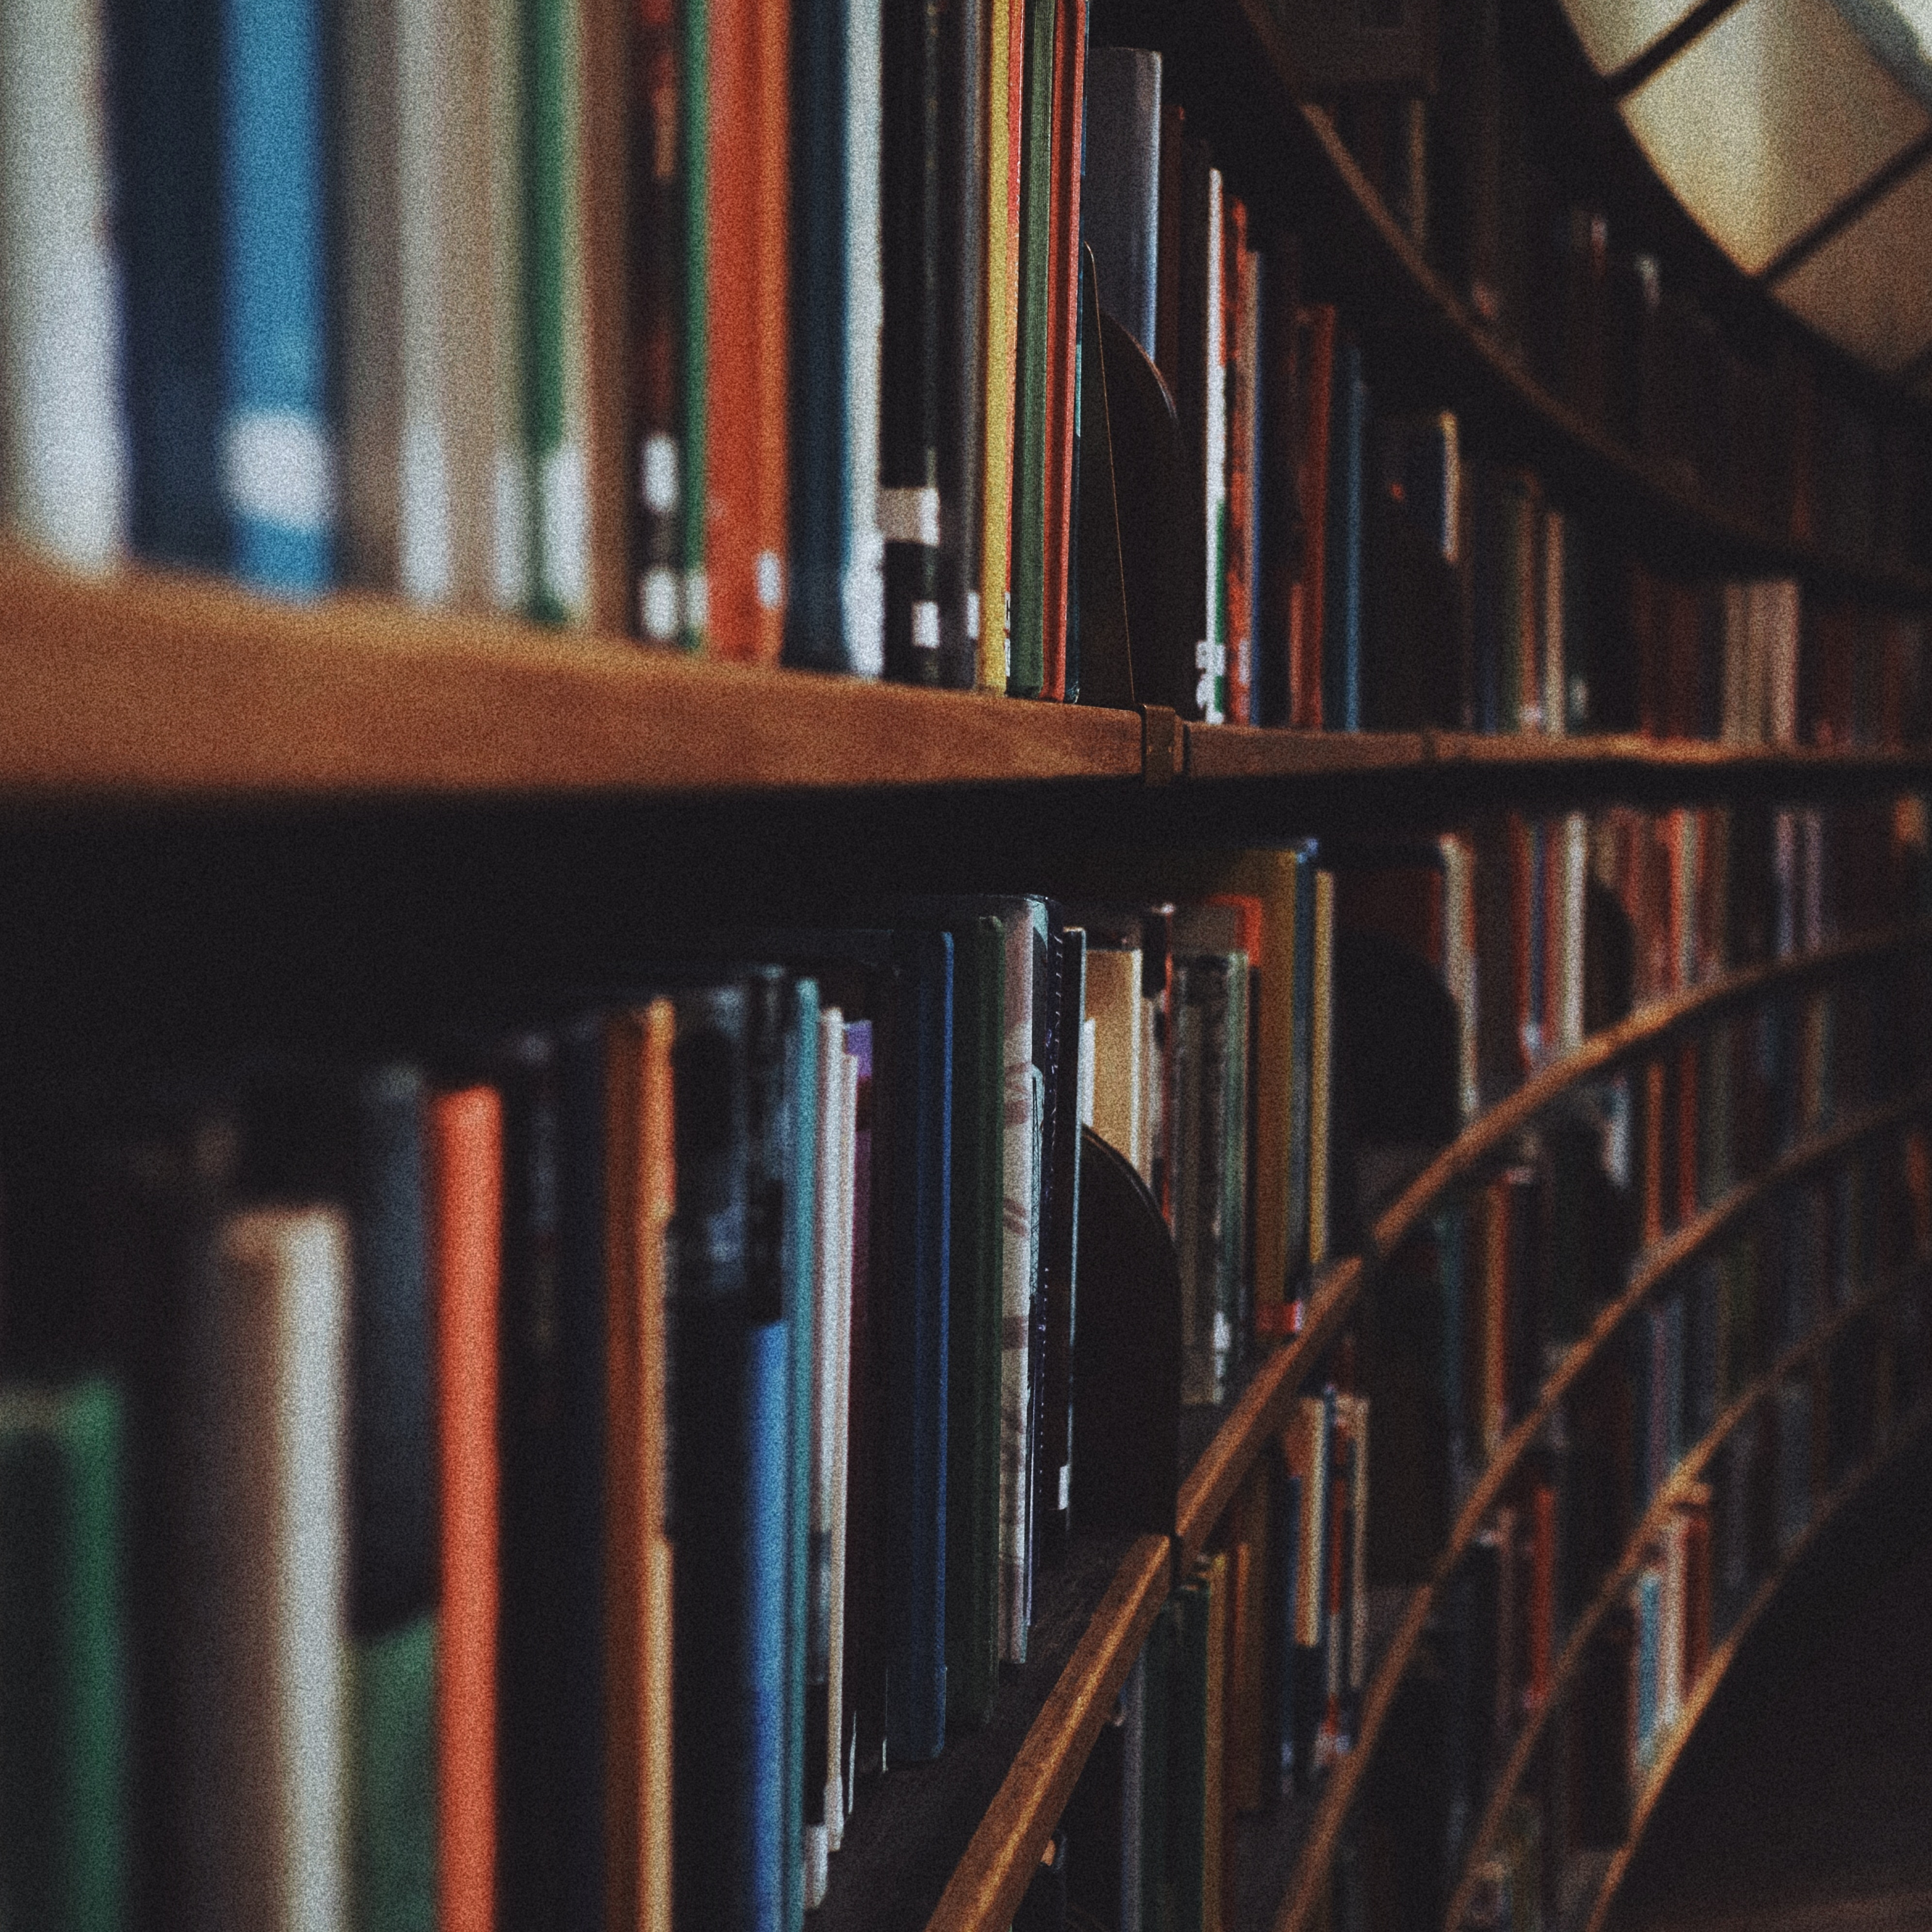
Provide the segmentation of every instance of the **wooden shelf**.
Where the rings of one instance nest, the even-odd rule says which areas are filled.
[[[1432,733],[1309,734],[1181,725],[1173,750],[1162,728],[1130,711],[1013,700],[688,658],[493,616],[456,616],[349,594],[302,607],[275,603],[224,583],[140,570],[87,580],[0,542],[0,800],[26,802],[740,795],[1072,783],[1236,796],[1259,784],[1291,807],[1338,786],[1386,801],[1442,787],[1497,802],[1556,792],[1576,798],[1630,790],[1678,799],[1766,786],[1789,798],[1932,782],[1932,752],[1837,752],[1598,737],[1568,740]]]
[[[1630,1824],[1624,1840],[1605,1858],[1597,1854],[1588,1884],[1581,1888],[1590,1908],[1575,1916],[1577,1932],[1604,1932],[1610,1910],[1683,1750],[1755,1623],[1838,1514],[1932,1423],[1932,1404],[1923,1404],[1896,1430],[1890,1440],[1814,1508],[1803,1532],[1759,1585],[1721,1641],[1714,1645],[1702,1672],[1687,1695],[1678,1726],[1661,1748],[1634,1807]]]
[[[1526,1774],[1549,1716],[1557,1708],[1582,1668],[1591,1636],[1615,1606],[1642,1564],[1645,1552],[1675,1507],[1699,1480],[1720,1447],[1753,1409],[1787,1377],[1830,1348],[1839,1335],[1867,1312],[1924,1280],[1929,1262],[1922,1256],[1857,1295],[1789,1350],[1726,1406],[1700,1441],[1686,1452],[1633,1530],[1621,1557],[1575,1620],[1551,1673],[1545,1702],[1523,1723],[1491,1792],[1462,1861],[1463,1872],[1444,1915],[1445,1932],[1457,1932],[1474,1892],[1476,1868],[1503,1827],[1509,1801]]]
[[[1670,560],[1800,577],[1815,587],[1918,606],[1932,602],[1932,572],[1830,554],[1754,527],[1631,449],[1544,386],[1429,264],[1381,200],[1322,110],[1312,104],[1265,0],[1215,0],[1185,7],[1175,0],[1118,0],[1121,29],[1160,46],[1168,59],[1163,91],[1185,102],[1231,174],[1231,182],[1289,232],[1322,237],[1323,247],[1305,254],[1303,274],[1316,292],[1337,300],[1352,324],[1401,347],[1404,364],[1420,363],[1431,372],[1427,400],[1458,407],[1487,448],[1536,468],[1564,500],[1632,532]]]

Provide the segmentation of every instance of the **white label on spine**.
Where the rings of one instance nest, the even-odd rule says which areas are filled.
[[[861,676],[877,677],[883,676],[884,615],[882,568],[883,543],[875,533],[868,533],[859,548],[859,554],[843,580],[842,597],[852,670]]]
[[[580,446],[564,443],[551,452],[544,460],[542,471],[542,578],[544,589],[566,610],[577,612],[584,602],[587,578],[587,512],[584,453]]]
[[[673,437],[659,432],[646,436],[640,450],[639,488],[643,507],[654,514],[668,515],[676,510],[680,499],[680,466],[679,445]]]
[[[693,633],[702,633],[708,628],[709,617],[708,577],[702,569],[687,572],[684,584],[685,622],[686,628]]]
[[[640,620],[644,637],[653,641],[664,643],[673,642],[677,635],[680,602],[677,573],[667,568],[658,567],[644,572],[640,583]]]
[[[886,542],[938,548],[940,542],[940,493],[935,487],[922,486],[914,488],[881,488],[879,493],[879,524]]]
[[[923,650],[938,650],[940,640],[940,614],[938,603],[928,600],[914,602],[911,608],[911,641],[914,648]]]
[[[969,590],[967,593],[966,603],[967,632],[969,639],[976,643],[980,639],[982,630],[981,600],[978,590]]]
[[[338,505],[334,454],[319,419],[303,411],[245,412],[230,418],[225,437],[224,471],[230,505],[241,516],[304,532],[326,530],[333,526]]]
[[[496,454],[494,497],[495,520],[494,572],[495,598],[500,608],[521,609],[527,598],[530,526],[528,470],[522,451],[508,446],[500,448]]]
[[[782,608],[784,598],[784,570],[782,561],[775,552],[767,550],[759,552],[756,562],[756,592],[760,607],[766,610],[776,610]]]
[[[452,590],[452,538],[447,461],[442,424],[435,417],[418,415],[406,421],[401,440],[400,575],[404,594],[419,601],[434,603],[448,601]]]

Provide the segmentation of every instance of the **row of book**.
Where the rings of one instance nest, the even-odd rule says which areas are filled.
[[[1689,493],[1774,541],[1815,544],[1842,558],[1915,566],[1926,554],[1932,441],[1922,421],[1820,381],[1815,359],[1795,329],[1769,332],[1769,346],[1726,334],[1696,292],[1693,269],[1662,259],[1647,237],[1619,236],[1598,202],[1601,185],[1576,182],[1575,129],[1564,121],[1564,90],[1552,87],[1508,0],[1451,0],[1427,15],[1434,34],[1405,84],[1331,94],[1326,102],[1337,131],[1398,223],[1469,309],[1556,395]],[[1288,15],[1341,10],[1286,7]]]
[[[1738,1074],[1737,1099],[1716,1132],[1693,1133],[1688,1166],[1641,1097],[1656,1085],[1647,1070],[1564,1100],[1486,1177],[1458,1189],[1378,1273],[1328,1364],[1328,1385],[1301,1397],[1210,1540],[1210,1554],[1169,1603],[1088,1766],[1030,1897],[1024,1924],[1206,1928],[1237,1922],[1243,1862],[1276,1827],[1244,1822],[1318,1786],[1326,1768],[1352,1748],[1382,1612],[1431,1576],[1475,1480],[1538,1400],[1546,1377],[1626,1288],[1640,1252],[1674,1226],[1804,1135],[1892,1090],[1900,1070],[1876,1046],[1896,1030],[1900,987],[1876,972],[1800,1000],[1772,994],[1687,1049]],[[1520,1728],[1549,1701],[1557,1660],[1642,1518],[1730,1402],[1861,1295],[1932,1252],[1932,1173],[1922,1133],[1892,1129],[1850,1146],[1828,1172],[1788,1182],[1676,1280],[1662,1282],[1578,1379],[1520,1466],[1448,1593],[1428,1639],[1429,1735],[1406,1692],[1370,1774],[1370,1808],[1406,1802],[1405,1830],[1337,1868],[1381,1903],[1366,1924],[1439,1924],[1468,1840]],[[1923,1370],[1890,1346],[1924,1347],[1867,1310],[1834,1344],[1870,1371],[1834,1398],[1850,1447],[1831,1466],[1842,1474]],[[1666,1521],[1664,1552],[1678,1584],[1698,1546]],[[1647,1750],[1667,1732],[1669,1702],[1645,1720]],[[1708,1616],[1688,1640],[1681,1621],[1659,1641],[1709,1642]],[[1414,1808],[1425,1792],[1440,1809],[1418,1840]],[[1678,1588],[1671,1614],[1702,1600]]]

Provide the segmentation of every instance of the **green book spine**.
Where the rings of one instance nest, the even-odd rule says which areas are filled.
[[[58,1393],[15,1389],[0,1396],[0,1924],[46,1932],[118,1932],[122,1924],[124,1851],[122,1613],[119,1570],[122,1415],[118,1393],[106,1382],[90,1380]]]
[[[706,493],[707,427],[706,374],[708,361],[709,10],[705,0],[681,0],[678,8],[682,141],[683,276],[680,344],[682,427],[680,559],[684,574],[681,640],[687,650],[702,650],[708,637],[708,590],[706,574],[705,510]]]
[[[357,1932],[436,1932],[435,1617],[432,1612],[377,1636],[358,1639],[352,1646],[352,1675],[354,1886]]]
[[[525,398],[533,513],[530,520],[530,614],[541,622],[565,624],[580,614],[586,591],[581,312],[582,216],[578,154],[580,113],[577,10],[572,0],[525,0]]]
[[[1004,1190],[1004,938],[1000,920],[986,916],[956,932],[952,1191],[949,1318],[946,1648],[949,1721],[976,1725],[986,1720],[997,1687],[999,1642],[999,1520],[1003,1222]]]
[[[1250,976],[1247,956],[1237,951],[1229,956],[1225,1054],[1226,1083],[1222,1130],[1224,1138],[1221,1210],[1222,1228],[1216,1354],[1223,1392],[1239,1359],[1244,1333],[1244,1282],[1246,1251],[1249,1142],[1248,1054],[1250,1024]]]
[[[807,1771],[806,1718],[808,1577],[809,1570],[814,1351],[813,1295],[818,1211],[818,1160],[822,1100],[818,1085],[820,1002],[818,982],[803,977],[794,982],[788,1053],[794,1116],[792,1145],[794,1157],[783,1267],[784,1306],[790,1329],[790,1437],[787,1562],[787,1630],[780,1925],[788,1932],[800,1932],[805,1912],[804,1831]]]
[[[1049,356],[1052,103],[1057,8],[1054,0],[1027,0],[1023,88],[1020,293],[1016,366],[1009,692],[1022,697],[1040,697],[1043,688],[1046,592],[1045,500],[1048,365]]]

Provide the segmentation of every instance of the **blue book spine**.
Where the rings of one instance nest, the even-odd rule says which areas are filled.
[[[903,944],[906,1004],[898,1093],[901,1278],[908,1288],[892,1302],[886,1546],[893,1568],[887,1705],[888,1763],[930,1760],[944,1745],[947,1330],[953,947],[950,933],[909,934]]]
[[[561,1649],[557,1880],[562,1932],[599,1932],[603,1923],[604,1692],[602,1672],[604,1538],[605,1294],[604,1040],[601,1020],[586,1017],[561,1029],[558,1040],[558,1203],[556,1312],[562,1531],[554,1586],[559,1609],[554,1627]]]
[[[221,14],[214,0],[118,0],[106,10],[116,236],[123,280],[124,356],[130,458],[130,538],[135,550],[148,557],[206,569],[226,567],[231,552],[221,476],[224,251],[221,221]]]
[[[814,1322],[814,1259],[818,1214],[817,1163],[821,1099],[818,1091],[820,1002],[818,982],[807,977],[794,982],[787,1052],[792,1118],[792,1162],[782,1266],[788,1346],[787,1526],[782,1562],[786,1584],[786,1642],[783,1709],[785,1770],[779,1874],[782,1892],[779,1924],[788,1932],[800,1932],[805,1911],[803,1832],[807,1784],[806,1702],[808,1568],[809,1561],[811,1455]]]
[[[853,292],[848,280],[848,127],[850,110],[847,0],[800,0],[793,13],[793,379],[791,385],[791,568],[784,653],[786,663],[848,672],[857,668],[844,618],[844,584],[852,557],[853,490],[848,444]]]
[[[796,1844],[797,1831],[784,1814],[788,1788],[802,1753],[793,1753],[786,1720],[790,1645],[789,1619],[791,1526],[789,1485],[784,1478],[790,1451],[791,1324],[782,1321],[754,1324],[748,1337],[743,1422],[749,1480],[745,1485],[742,1666],[750,1724],[738,1774],[736,1828],[742,1836],[727,1851],[745,1860],[737,1884],[724,1889],[740,1897],[743,1913],[714,1922],[752,1932],[781,1924],[787,1900],[801,1894],[802,1876],[788,1871],[786,1852]],[[728,1604],[712,1606],[728,1614]]]
[[[1641,1773],[1648,1772],[1656,1744],[1659,1703],[1659,1677],[1661,1655],[1661,1577],[1653,1568],[1641,1572],[1636,1586],[1637,1652],[1635,1666],[1634,1719],[1636,1766]]]
[[[222,38],[226,221],[225,416],[221,461],[232,527],[232,566],[246,583],[297,597],[321,592],[332,580],[336,490],[327,408],[326,169],[324,134],[324,11],[310,0],[228,0]]]
[[[1323,662],[1324,722],[1329,729],[1361,729],[1362,566],[1365,451],[1369,400],[1359,344],[1345,340],[1337,344],[1332,403],[1328,520],[1329,545]]]

